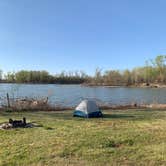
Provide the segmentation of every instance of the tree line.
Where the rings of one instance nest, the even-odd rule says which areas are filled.
[[[48,83],[52,84],[56,83],[57,84],[80,84],[86,81],[87,75],[83,72],[61,72],[60,74],[52,75],[49,72],[45,71],[32,71],[20,70],[22,71],[14,72],[9,72],[6,74],[5,74],[3,82],[14,83],[33,83],[31,84],[43,83],[48,84]]]
[[[97,68],[95,72],[95,76],[91,78],[90,83],[96,85],[109,85],[113,86],[120,85],[130,86],[133,85],[137,85],[145,83],[148,85],[153,83],[162,84],[166,84],[166,56],[164,55],[158,55],[154,60],[150,60],[145,62],[145,66],[141,67],[137,67],[131,70],[125,69],[127,70],[122,71],[116,70],[110,70],[102,72],[102,70],[98,68]]]
[[[68,72],[64,72],[64,71],[59,74],[57,74],[53,75],[46,71],[29,71],[23,70],[16,72],[10,72],[6,73],[3,78],[2,70],[1,72],[0,70],[0,78],[1,82],[16,83],[36,83],[69,84],[82,84],[84,83],[90,85],[106,85],[115,86],[120,85],[118,86],[125,85],[125,86],[138,85],[144,83],[148,84],[155,83],[162,84],[166,84],[166,56],[164,55],[159,55],[153,60],[146,61],[144,66],[142,67],[138,67],[131,70],[125,69],[127,70],[122,71],[118,70],[111,70],[103,71],[99,68],[96,69],[94,76],[90,76],[86,74],[86,73],[82,71]]]

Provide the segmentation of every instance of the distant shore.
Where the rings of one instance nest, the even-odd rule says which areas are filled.
[[[33,85],[45,85],[49,84],[54,85],[78,85],[88,87],[101,87],[116,88],[122,88],[120,87],[127,88],[166,88],[166,84],[159,84],[155,83],[157,84],[153,83],[149,84],[145,83],[138,84],[128,85],[112,85],[102,84],[86,83],[79,84],[73,83],[64,83],[66,84],[62,83],[29,83],[31,82],[27,83],[23,82],[21,83],[13,82],[9,82],[1,81],[0,84],[18,84]]]
[[[155,83],[151,84],[144,83],[140,84],[128,85],[112,85],[98,84],[92,84],[86,83],[88,84],[81,84],[82,86],[93,87],[104,87],[117,88],[121,87],[136,88],[166,88],[166,85],[162,84],[153,84]]]

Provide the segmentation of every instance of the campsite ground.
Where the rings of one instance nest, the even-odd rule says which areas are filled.
[[[29,121],[37,123],[40,126],[34,128],[14,129],[6,131],[0,130],[0,165],[46,165],[103,165],[162,165],[166,164],[166,111],[144,110],[108,111],[104,111],[104,118],[94,119],[90,119],[72,118],[72,111],[46,112],[22,112],[18,113],[4,112],[0,112],[0,122],[6,121],[10,118],[15,118],[19,119],[25,116]]]

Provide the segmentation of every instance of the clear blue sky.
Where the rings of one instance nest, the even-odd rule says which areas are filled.
[[[119,69],[132,68],[136,66],[144,65],[145,60],[153,58],[157,55],[166,53],[166,0],[0,0],[0,66],[5,72],[8,71],[24,69],[29,70],[38,70],[45,69],[52,73],[59,72],[63,70],[83,70],[91,74],[97,66],[104,69]]]

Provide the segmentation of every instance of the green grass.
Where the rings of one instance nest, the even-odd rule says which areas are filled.
[[[28,121],[38,123],[38,127],[22,129],[14,129],[6,131],[0,130],[0,165],[13,166],[19,165],[22,166],[30,165],[34,166],[47,165],[83,165],[116,165],[166,165],[166,111],[138,110],[129,110],[127,111],[104,111],[104,118],[94,119],[90,119],[72,118],[72,111],[50,112],[14,112],[0,112],[0,123],[6,121],[10,118],[19,119],[25,116]]]

